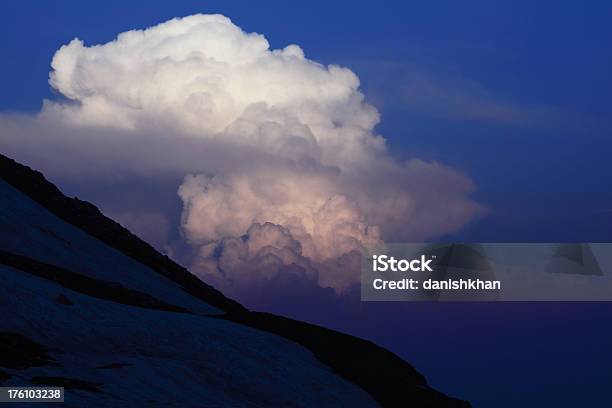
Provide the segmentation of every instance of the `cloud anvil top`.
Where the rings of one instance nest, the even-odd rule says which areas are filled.
[[[67,172],[105,178],[120,174],[151,174],[163,172],[185,177],[177,192],[183,203],[181,230],[188,244],[197,249],[189,267],[199,276],[231,292],[232,287],[287,274],[341,292],[357,284],[360,276],[349,266],[357,261],[360,248],[390,239],[424,240],[457,230],[483,211],[483,207],[468,198],[474,187],[470,179],[443,164],[413,159],[400,163],[389,155],[384,137],[373,132],[380,115],[359,90],[359,78],[349,69],[334,65],[325,66],[307,58],[297,44],[273,50],[263,35],[245,32],[222,15],[195,15],[168,21],[146,29],[121,33],[110,43],[88,46],[77,38],[60,48],[53,57],[49,84],[68,100],[46,101],[41,112],[33,118],[11,118],[0,121],[0,128],[11,127],[10,149],[18,152],[30,143],[38,143],[51,152],[68,144],[75,157],[69,164],[50,153],[46,168]],[[155,213],[148,218],[162,225],[169,224],[163,216]],[[117,153],[118,142],[122,150],[136,153],[127,157]],[[37,131],[44,127],[48,136],[41,138]]]

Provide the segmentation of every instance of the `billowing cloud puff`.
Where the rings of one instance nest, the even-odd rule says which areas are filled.
[[[378,111],[363,102],[363,95],[358,91],[359,80],[351,70],[334,66],[325,67],[304,57],[303,51],[297,45],[290,45],[281,50],[270,50],[268,42],[262,35],[244,32],[222,15],[196,15],[169,21],[145,30],[135,30],[120,34],[116,40],[103,45],[87,47],[78,38],[59,49],[53,58],[50,84],[65,96],[79,104],[47,104],[46,109],[73,122],[137,129],[159,126],[183,130],[203,138],[222,137],[244,145],[263,146],[266,151],[292,157],[304,154],[328,162],[358,163],[367,150],[383,148],[383,140],[368,133],[378,121]]]
[[[183,225],[190,243],[204,244],[230,236],[240,236],[246,233],[253,223],[270,223],[285,227],[301,245],[301,253],[307,257],[318,261],[336,257],[356,249],[365,244],[376,244],[381,241],[378,227],[367,224],[366,218],[354,202],[337,192],[341,189],[318,172],[312,175],[284,172],[273,178],[264,174],[244,175],[233,175],[224,180],[219,177],[211,178],[202,175],[196,176],[188,175],[179,190],[179,194],[186,206],[183,216]]]
[[[251,282],[292,275],[341,292],[359,280],[357,251],[363,246],[389,240],[423,240],[458,230],[482,209],[467,197],[474,188],[472,181],[446,166],[414,159],[402,164],[390,158],[384,139],[373,131],[380,118],[376,109],[365,101],[356,75],[351,70],[333,65],[325,66],[306,58],[301,48],[294,44],[274,51],[262,35],[243,31],[222,15],[197,15],[169,21],[147,29],[130,31],[103,45],[87,46],[77,38],[59,49],[53,58],[50,84],[68,100],[47,102],[36,120],[82,131],[82,144],[108,146],[99,141],[101,133],[121,140],[135,158],[112,162],[118,167],[163,168],[185,176],[177,191],[183,203],[181,227],[185,240],[197,249],[190,266],[199,275],[227,288]]]

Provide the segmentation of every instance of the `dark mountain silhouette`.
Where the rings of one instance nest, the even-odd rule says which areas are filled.
[[[317,326],[270,314],[252,312],[205,283],[103,214],[93,204],[65,196],[39,173],[0,154],[0,274],[3,278],[0,331],[0,382],[6,385],[42,385],[65,386],[67,405],[76,406],[335,406],[443,407],[470,407],[469,403],[448,397],[430,387],[423,376],[396,355],[368,341]]]
[[[0,155],[0,178],[32,199],[66,222],[78,227],[108,245],[144,264],[160,274],[180,284],[185,291],[226,312],[241,312],[247,310],[238,303],[227,298],[211,286],[207,285],[185,269],[157,251],[151,246],[114,221],[104,216],[97,207],[88,202],[73,198],[68,198],[54,185],[46,180],[41,173],[19,164],[4,155]]]

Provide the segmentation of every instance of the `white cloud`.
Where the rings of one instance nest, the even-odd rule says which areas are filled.
[[[390,158],[384,139],[373,131],[380,117],[376,109],[365,101],[356,75],[348,69],[332,65],[325,66],[308,59],[296,44],[272,51],[263,35],[245,32],[221,15],[197,15],[169,21],[147,29],[125,32],[107,44],[86,46],[78,38],[58,50],[53,59],[49,83],[69,101],[47,101],[38,117],[28,120],[4,118],[0,125],[20,138],[4,141],[19,155],[31,145],[45,146],[51,151],[63,143],[75,154],[70,172],[131,172],[154,175],[163,172],[186,175],[178,191],[184,205],[181,227],[189,244],[199,248],[191,266],[196,273],[228,287],[255,279],[267,279],[286,272],[342,291],[359,279],[350,256],[363,245],[396,239],[424,240],[457,230],[483,209],[467,197],[474,187],[470,180],[448,167],[415,159],[401,164]],[[55,136],[42,139],[32,135],[35,128]]]

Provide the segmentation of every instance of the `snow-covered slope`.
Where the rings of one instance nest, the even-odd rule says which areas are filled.
[[[348,407],[389,406],[467,407],[467,403],[449,398],[430,388],[422,376],[395,355],[369,342],[318,327],[272,315],[250,312],[204,283],[104,216],[90,204],[65,197],[41,175],[0,155],[0,375],[0,384],[13,386],[54,385],[66,387],[66,406],[77,407],[225,407],[258,406]]]
[[[134,307],[86,296],[14,269],[0,266],[3,283],[0,288],[0,315],[12,317],[0,323],[1,331],[18,333],[53,350],[50,354],[57,364],[18,370],[2,369],[12,376],[4,385],[24,385],[30,383],[30,379],[42,376],[80,379],[99,391],[71,390],[66,399],[66,405],[74,407],[145,406],[181,407],[240,406],[349,406],[377,406],[366,392],[337,376],[304,348],[280,337],[220,319]],[[56,301],[61,294],[71,305]]]
[[[2,200],[0,216],[0,250],[24,256],[74,271],[86,276],[101,280],[120,283],[125,287],[145,292],[163,301],[186,308],[195,313],[202,314],[218,314],[222,312],[185,292],[180,286],[148,268],[140,263],[94,238],[80,229],[65,222],[34,201],[5,182],[0,179],[0,196]]]

